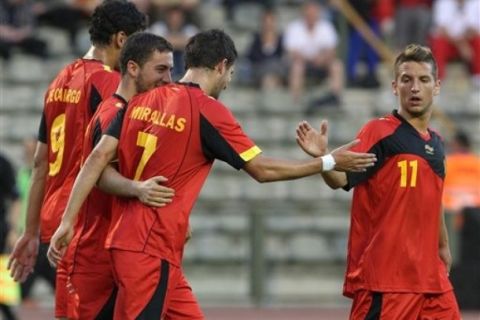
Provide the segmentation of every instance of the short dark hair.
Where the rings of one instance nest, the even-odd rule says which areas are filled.
[[[147,19],[145,15],[139,11],[137,9],[133,3],[122,0],[105,0],[95,8],[91,18],[89,31],[92,44],[97,45],[108,45],[111,40],[111,36],[122,31],[128,36],[138,31],[145,30],[147,23]]]
[[[408,44],[405,48],[397,57],[394,64],[395,79],[398,75],[398,68],[400,64],[411,61],[418,62],[422,62],[429,63],[432,67],[432,74],[435,79],[439,78],[438,77],[438,71],[437,63],[434,57],[430,48],[416,44]]]
[[[234,63],[238,55],[233,41],[229,35],[222,31],[217,29],[213,29],[207,31],[201,32],[190,38],[185,49],[185,63],[186,69],[193,68],[200,68],[202,67],[212,69],[224,59],[227,59],[227,63],[229,66]]]
[[[124,75],[127,70],[127,65],[129,60],[135,61],[138,65],[143,66],[150,56],[154,51],[165,52],[173,52],[173,46],[165,38],[146,32],[140,32],[134,34],[128,38],[120,53],[120,66],[121,74]]]

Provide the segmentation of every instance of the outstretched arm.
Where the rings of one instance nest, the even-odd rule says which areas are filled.
[[[301,121],[296,130],[297,135],[296,140],[299,146],[308,154],[314,157],[318,157],[322,156],[328,152],[328,124],[325,120],[321,122],[319,130],[314,129],[307,121]],[[341,188],[348,183],[346,173],[335,170],[330,171],[325,171],[321,173],[327,185],[333,189]]]
[[[245,165],[244,170],[250,174],[255,179],[260,182],[266,182],[296,179],[322,172],[334,169],[344,171],[363,171],[367,168],[374,165],[375,160],[375,155],[371,154],[348,151],[351,146],[355,145],[359,141],[353,141],[335,150],[330,154],[321,157],[308,160],[287,160],[271,158],[260,155],[254,158]]]
[[[9,260],[7,267],[10,271],[11,276],[17,281],[23,282],[33,270],[38,253],[39,237],[40,212],[44,195],[45,182],[48,172],[48,148],[47,144],[38,141],[35,153],[27,208],[25,229],[23,233],[17,241],[11,254]]]

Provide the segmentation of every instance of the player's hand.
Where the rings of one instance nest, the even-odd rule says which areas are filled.
[[[296,138],[297,144],[302,148],[304,152],[314,157],[322,156],[328,152],[328,123],[326,120],[322,120],[319,127],[319,131],[313,128],[307,121],[303,121],[298,124],[296,131],[297,136]]]
[[[57,229],[51,239],[47,254],[47,257],[50,263],[53,267],[57,267],[56,266],[63,256],[69,244],[73,237],[74,232],[73,229],[73,225],[62,221],[62,222]]]
[[[447,270],[447,274],[451,273],[450,272],[451,267],[452,263],[452,258],[450,250],[448,245],[444,246],[439,248],[439,254],[441,259],[445,265]]]
[[[174,189],[169,188],[161,184],[169,180],[162,176],[156,176],[144,181],[138,182],[136,187],[137,191],[137,198],[143,203],[149,206],[158,207],[164,207],[173,200],[174,194]]]
[[[366,171],[366,169],[373,166],[377,160],[375,154],[369,153],[361,153],[350,151],[348,150],[360,142],[359,138],[336,149],[331,153],[334,158],[336,163],[335,170],[340,171],[361,172]]]
[[[39,237],[27,234],[23,234],[16,242],[12,251],[10,255],[8,263],[7,268],[10,272],[11,277],[16,281],[21,282],[25,281],[29,274],[32,273],[35,265],[38,253],[39,243]]]

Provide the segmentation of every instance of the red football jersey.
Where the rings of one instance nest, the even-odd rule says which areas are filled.
[[[69,257],[75,260],[74,268],[78,271],[85,267],[89,273],[93,265],[109,266],[109,255],[100,253],[105,250],[105,239],[110,226],[112,196],[94,187],[84,202],[78,216],[74,237],[69,247]],[[115,93],[114,95],[102,102],[88,125],[85,135],[85,141],[82,152],[83,161],[87,158],[100,139],[102,134],[107,128],[117,113],[127,105],[127,101]],[[86,261],[90,261],[86,265],[82,265]]]
[[[62,70],[49,86],[44,99],[44,107],[38,140],[48,145],[48,155],[49,169],[46,182],[40,222],[42,242],[49,242],[51,237],[58,226],[76,176],[79,170],[81,158],[81,152],[84,141],[84,132],[99,103],[104,99],[112,95],[116,89],[120,79],[119,73],[111,70],[99,61],[95,60],[78,59]]]
[[[378,160],[375,166],[363,173],[347,173],[348,183],[346,190],[355,186],[351,212],[351,226],[349,238],[347,267],[344,294],[351,297],[356,290],[363,289],[374,291],[387,292],[441,293],[452,289],[445,266],[439,256],[439,230],[443,181],[445,175],[443,142],[437,134],[429,129],[429,137],[424,137],[395,111],[392,115],[371,121],[362,128],[358,136],[361,141],[353,150],[363,152],[371,152],[376,154]]]
[[[238,170],[246,163],[262,152],[244,133],[232,114],[224,105],[215,99],[206,95],[199,87],[193,84],[171,84],[150,91],[135,97],[130,101],[123,118],[120,136],[118,132],[121,125],[120,115],[113,123],[107,134],[120,137],[118,152],[120,174],[130,178],[144,180],[161,174],[169,179],[167,185],[175,190],[173,202],[162,208],[155,208],[146,206],[136,199],[115,198],[113,214],[118,215],[113,221],[116,221],[107,240],[107,247],[133,251],[140,251],[164,259],[180,267],[190,212],[215,159],[223,160]]]

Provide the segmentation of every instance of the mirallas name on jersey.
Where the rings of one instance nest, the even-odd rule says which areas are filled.
[[[174,130],[178,132],[182,132],[185,128],[186,120],[184,117],[179,117],[174,114],[168,114],[164,112],[160,112],[156,110],[151,111],[153,110],[149,107],[143,106],[134,106],[129,118],[146,122],[152,123],[156,125]]]
[[[76,104],[80,101],[81,95],[81,91],[79,90],[67,88],[54,88],[49,90],[48,94],[47,103],[56,102],[68,103],[72,103]]]

